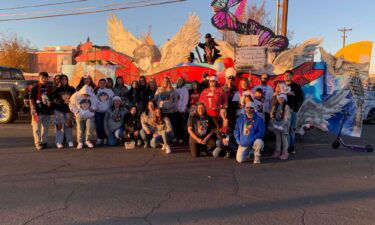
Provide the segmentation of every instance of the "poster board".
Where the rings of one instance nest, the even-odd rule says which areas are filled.
[[[235,48],[235,68],[240,71],[259,70],[263,68],[267,65],[267,48],[263,47],[237,47],[239,48]]]

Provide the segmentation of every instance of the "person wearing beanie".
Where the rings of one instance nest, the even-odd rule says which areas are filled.
[[[270,130],[274,132],[276,136],[276,148],[273,154],[272,158],[279,158],[285,160],[289,157],[288,150],[289,145],[288,142],[289,131],[291,123],[291,110],[287,103],[287,95],[282,93],[277,96],[275,100],[270,114],[271,118],[270,126]]]
[[[39,79],[38,83],[33,86],[30,92],[30,111],[32,119],[32,124],[31,122],[33,132],[34,140],[35,147],[37,151],[39,151],[47,146],[49,125],[50,125],[50,119],[53,112],[52,104],[51,100],[51,94],[52,90],[50,86],[47,85],[48,77],[48,72],[39,72]]]
[[[103,78],[99,80],[98,86],[96,90],[95,89],[95,93],[98,99],[98,103],[97,110],[95,113],[95,121],[97,137],[96,145],[108,144],[107,143],[107,137],[105,133],[104,125],[104,121],[105,113],[110,107],[112,103],[112,99],[114,95],[113,91],[107,87],[107,80]]]
[[[254,154],[254,164],[261,164],[260,158],[264,145],[263,139],[265,134],[265,125],[264,121],[255,111],[255,106],[252,102],[246,104],[244,108],[246,112],[238,118],[236,122],[234,133],[235,139],[238,145],[237,153],[236,158],[237,162],[241,163],[245,161],[252,154]]]
[[[104,126],[105,132],[108,138],[108,145],[113,146],[120,143],[121,144],[123,140],[124,134],[123,123],[124,125],[124,118],[127,113],[127,110],[121,105],[123,105],[122,100],[120,96],[117,96],[113,97],[112,105],[109,110],[105,113],[104,122]]]
[[[69,85],[68,78],[66,75],[62,74],[60,76],[60,86],[53,90],[51,97],[53,105],[54,110],[56,137],[55,135],[57,149],[63,148],[64,136],[69,148],[73,148],[73,137],[72,133],[73,123],[73,117],[68,105],[70,97],[75,93],[75,88]]]
[[[96,96],[93,92],[91,87],[85,84],[81,89],[73,94],[70,99],[69,103],[69,107],[71,111],[76,117],[77,131],[77,143],[78,141],[77,149],[83,149],[83,142],[88,148],[93,148],[92,139],[93,138],[94,122],[95,111],[97,110],[98,100]]]

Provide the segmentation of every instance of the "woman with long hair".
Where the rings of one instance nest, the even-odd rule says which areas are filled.
[[[211,150],[215,147],[215,142],[213,137],[215,133],[215,125],[211,117],[207,115],[205,105],[201,103],[197,103],[197,108],[196,112],[189,118],[187,126],[188,128],[188,132],[190,136],[189,141],[189,145],[192,157],[197,157],[201,155],[201,153],[207,155],[207,151]]]
[[[218,157],[223,150],[227,153],[224,157],[225,158],[230,158],[234,151],[237,147],[235,139],[233,133],[234,124],[232,119],[230,118],[228,114],[228,110],[225,108],[221,108],[218,121],[218,125],[216,133],[217,137],[216,145],[216,149],[214,150],[213,155],[215,158]]]
[[[141,97],[141,92],[139,88],[139,84],[138,81],[133,81],[131,85],[131,87],[127,95],[129,101],[129,105],[136,105],[138,108],[141,101],[142,95]]]
[[[73,117],[71,112],[69,108],[70,97],[75,93],[75,89],[69,85],[68,77],[62,73],[59,77],[60,82],[60,86],[56,88],[52,91],[51,98],[53,103],[54,109],[55,135],[56,140],[55,142],[58,149],[63,148],[64,137],[70,148],[74,147],[73,146],[73,138],[72,134],[73,122]]]
[[[142,129],[140,132],[140,134],[144,143],[144,148],[149,148],[149,142],[152,138],[155,131],[155,127],[153,121],[156,107],[157,109],[156,103],[152,100],[151,99],[148,103],[146,111],[142,113],[141,117],[141,121]]]
[[[154,100],[156,101],[157,105],[166,116],[170,119],[172,126],[173,130],[177,130],[175,128],[176,125],[175,120],[174,113],[176,110],[178,99],[178,95],[173,87],[169,77],[164,77],[163,79],[162,86],[158,88],[158,89],[155,94]]]
[[[275,133],[276,137],[276,148],[273,154],[273,158],[279,158],[283,160],[287,160],[289,155],[288,150],[289,144],[288,142],[289,130],[291,122],[291,110],[287,103],[287,98],[286,94],[281,93],[275,98],[270,115],[271,118],[270,127],[269,129]]]
[[[96,88],[96,85],[94,83],[92,78],[90,77],[92,76],[85,76],[87,77],[82,77],[77,87],[76,86],[76,91],[79,91],[84,85],[88,85],[92,90],[93,92]]]
[[[116,76],[116,81],[114,86],[113,91],[115,95],[115,96],[119,96],[121,98],[123,106],[127,106],[129,104],[128,95],[127,97],[128,89],[124,84],[124,82],[123,77],[119,76],[117,78]]]
[[[53,90],[60,87],[61,85],[61,76],[62,74],[58,75],[55,75],[53,79],[53,81],[52,90]]]
[[[168,117],[164,116],[160,108],[156,108],[155,111],[153,121],[153,125],[155,128],[155,133],[154,131],[153,137],[150,144],[152,148],[156,148],[158,144],[162,144],[162,148],[160,149],[165,150],[166,155],[171,153],[171,151],[170,144],[173,139],[174,136],[172,126],[170,121]]]

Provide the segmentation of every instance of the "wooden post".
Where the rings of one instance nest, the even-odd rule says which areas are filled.
[[[282,28],[281,35],[286,37],[287,35],[287,27],[288,11],[288,6],[289,0],[283,0],[282,10],[283,8],[282,15]]]

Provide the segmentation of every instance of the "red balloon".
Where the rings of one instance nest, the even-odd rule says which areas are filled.
[[[234,67],[234,62],[232,58],[228,57],[224,59],[223,63],[226,69],[227,68]]]

